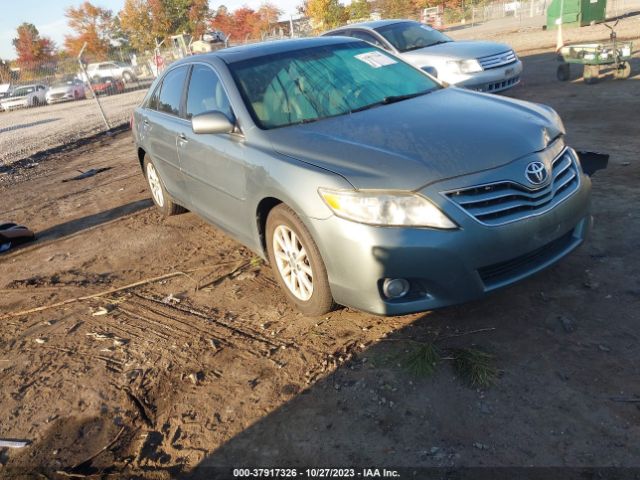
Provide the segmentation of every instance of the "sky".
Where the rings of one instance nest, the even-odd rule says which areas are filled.
[[[78,6],[82,0],[0,0],[0,59],[16,58],[15,51],[11,42],[16,35],[16,27],[24,22],[33,23],[39,31],[41,35],[49,37],[60,47],[63,43],[65,34],[72,33],[67,26],[64,10],[69,6]],[[230,11],[245,5],[257,9],[263,1],[259,0],[209,0],[210,7],[215,10],[221,5],[225,5]],[[270,2],[277,6],[287,15],[296,13],[296,7],[302,0],[274,0]],[[93,4],[110,9],[115,13],[122,9],[125,0],[92,0]]]

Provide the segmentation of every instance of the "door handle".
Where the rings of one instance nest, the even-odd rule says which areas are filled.
[[[147,118],[144,118],[143,121],[144,125],[147,126],[149,125],[149,122]]]
[[[187,137],[184,133],[180,133],[178,136],[178,138],[179,142],[184,143],[188,142],[188,138]]]

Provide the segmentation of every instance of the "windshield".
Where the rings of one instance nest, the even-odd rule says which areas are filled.
[[[359,41],[309,48],[254,58],[230,64],[229,67],[246,104],[258,126],[267,129],[314,121],[324,118],[341,115],[427,93],[440,87],[436,82],[407,64],[368,44]]]
[[[400,52],[405,52],[452,41],[453,40],[442,33],[426,25],[415,22],[403,22],[396,23],[382,27],[376,29],[386,40]]]
[[[20,88],[15,90],[11,95],[11,97],[18,97],[26,95],[31,93],[35,91],[35,87],[28,87],[24,88]]]
[[[53,84],[52,87],[53,88],[65,88],[71,86],[73,86],[74,82],[71,80],[67,80],[69,81],[59,81]]]

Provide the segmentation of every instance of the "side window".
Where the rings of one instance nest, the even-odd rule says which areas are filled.
[[[353,30],[350,36],[367,42],[381,48],[385,48],[384,47],[381,42],[371,34],[363,31],[357,30]]]
[[[193,68],[189,85],[187,100],[186,114],[186,118],[189,119],[194,115],[209,111],[219,111],[225,114],[230,119],[234,118],[228,98],[220,80],[216,73],[209,67],[202,65],[196,64]]]
[[[101,70],[107,70],[111,68],[112,67],[108,64],[102,64],[98,67],[100,71]]]
[[[162,86],[161,82],[156,88],[151,96],[147,102],[147,103],[146,107],[153,110],[158,110],[159,98],[160,91]]]
[[[182,66],[168,72],[163,80],[158,99],[158,105],[157,110],[169,114],[179,116],[180,112],[180,107],[185,79],[187,71],[187,66]]]

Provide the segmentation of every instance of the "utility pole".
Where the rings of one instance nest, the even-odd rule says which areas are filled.
[[[86,41],[79,53],[78,58],[79,65],[83,73],[90,90],[95,101],[98,107],[108,132],[111,128],[111,127],[105,114],[101,104],[91,85],[91,81],[86,70],[81,58],[84,51],[87,45]]]

